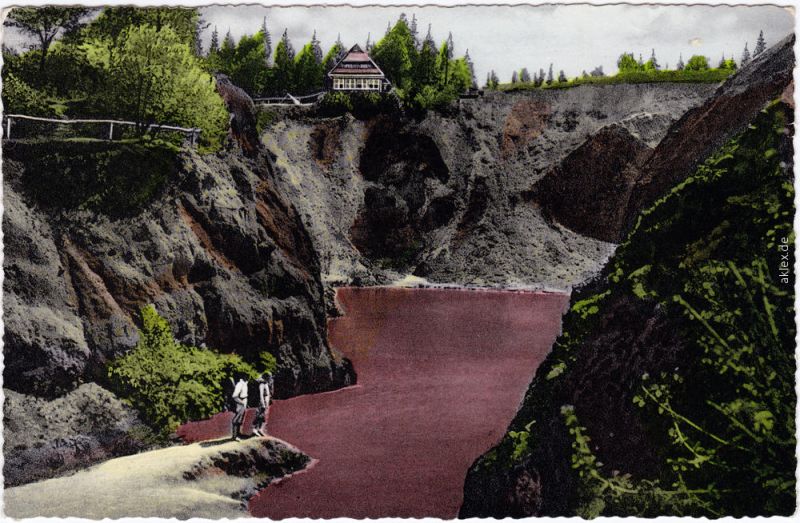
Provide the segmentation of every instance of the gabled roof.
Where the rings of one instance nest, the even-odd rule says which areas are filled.
[[[376,75],[385,76],[376,63],[371,59],[367,53],[362,50],[357,43],[339,60],[329,72],[328,75]]]

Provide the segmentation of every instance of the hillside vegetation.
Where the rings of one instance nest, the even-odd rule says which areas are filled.
[[[579,515],[585,517],[679,515],[704,516],[790,515],[795,509],[795,456],[794,325],[792,255],[794,249],[791,127],[792,109],[776,102],[760,114],[748,129],[718,150],[690,176],[640,215],[637,225],[596,282],[576,294],[564,322],[564,331],[546,362],[540,367],[511,429],[499,445],[476,462],[467,479],[462,516]]]

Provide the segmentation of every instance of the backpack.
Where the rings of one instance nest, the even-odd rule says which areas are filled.
[[[222,385],[222,389],[224,401],[224,409],[228,411],[235,411],[235,403],[232,396],[235,388],[235,384],[233,378],[229,377],[223,381]]]

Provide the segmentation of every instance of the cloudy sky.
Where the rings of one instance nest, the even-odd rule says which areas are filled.
[[[215,6],[202,8],[203,17],[220,31],[220,39],[229,28],[234,37],[257,31],[264,16],[275,43],[285,28],[297,50],[309,40],[314,29],[326,50],[340,33],[345,45],[364,44],[370,32],[373,41],[385,34],[387,22],[394,22],[402,12],[416,15],[420,32],[424,35],[430,23],[433,38],[440,42],[452,31],[457,54],[462,54],[467,48],[475,64],[477,79],[482,83],[490,69],[495,69],[503,81],[508,81],[513,70],[526,66],[532,71],[547,67],[552,62],[556,71],[563,68],[569,77],[602,64],[607,74],[616,71],[616,58],[624,51],[640,53],[647,59],[654,48],[661,65],[675,65],[681,52],[685,62],[691,54],[705,54],[716,64],[722,55],[740,57],[746,41],[752,52],[759,30],[763,29],[769,46],[794,30],[794,15],[789,9],[775,6],[688,6],[620,5],[598,6],[585,5],[418,7],[265,7],[249,5],[245,6]],[[210,30],[205,36],[208,45]]]
[[[482,84],[489,69],[495,69],[502,81],[508,81],[513,70],[526,66],[532,72],[553,63],[556,73],[562,68],[569,77],[601,65],[607,73],[615,73],[617,57],[623,52],[632,52],[647,59],[654,48],[660,64],[674,66],[681,53],[685,62],[693,53],[709,56],[715,66],[723,54],[739,59],[746,41],[752,52],[759,30],[763,29],[769,46],[791,32],[796,27],[792,9],[770,5],[731,6],[641,5],[607,5],[473,6],[378,7],[324,6],[265,7],[258,5],[215,5],[208,7],[197,1],[161,0],[172,5],[191,5],[200,8],[203,16],[212,26],[202,35],[207,48],[212,27],[216,26],[221,38],[229,29],[234,37],[257,32],[265,16],[275,43],[286,28],[296,50],[308,42],[315,29],[326,51],[340,33],[345,45],[364,44],[369,33],[373,42],[384,35],[388,21],[394,23],[400,14],[416,15],[421,37],[430,23],[433,37],[440,43],[452,31],[458,56],[468,49],[475,65],[477,80]],[[6,29],[3,40],[7,45],[20,44],[19,36]],[[154,2],[130,0],[140,5],[146,5]],[[63,4],[63,0],[41,0]],[[40,0],[29,0],[23,3],[40,3]],[[91,1],[85,2],[96,5],[103,2]]]

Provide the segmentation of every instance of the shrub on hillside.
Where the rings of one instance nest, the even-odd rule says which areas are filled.
[[[113,390],[141,413],[144,419],[164,436],[174,431],[180,424],[190,420],[205,418],[223,410],[225,401],[222,384],[236,373],[242,373],[253,379],[259,375],[257,369],[242,360],[238,355],[222,354],[212,350],[183,345],[175,341],[167,321],[160,317],[153,306],[147,306],[141,309],[142,323],[139,342],[131,352],[113,361],[108,369],[108,376]],[[265,357],[262,364],[274,367],[274,358]]]
[[[12,114],[16,113],[37,116],[46,116],[51,114],[46,99],[45,94],[33,88],[13,74],[9,73],[4,75],[2,93],[2,99],[5,112]]]

